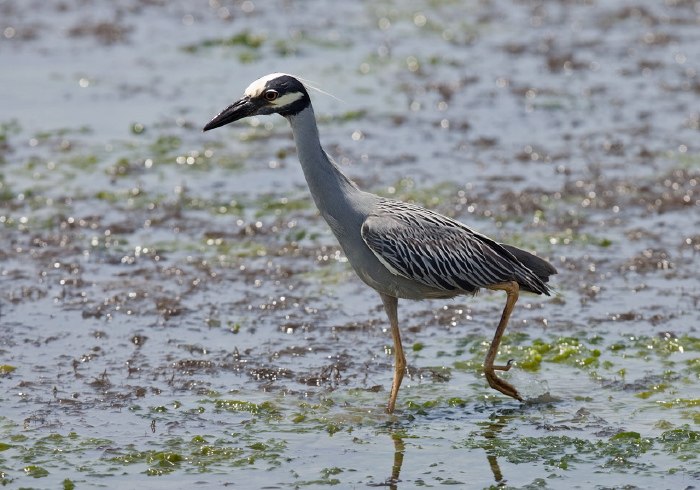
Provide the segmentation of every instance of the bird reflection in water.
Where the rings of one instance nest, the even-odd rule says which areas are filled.
[[[397,490],[400,479],[400,474],[402,467],[404,458],[405,444],[402,437],[396,433],[392,434],[389,434],[394,444],[394,459],[391,471],[391,476],[384,481],[379,483],[369,483],[368,486],[373,487],[387,487],[391,490]]]
[[[392,490],[398,490],[401,481],[400,476],[406,448],[405,444],[401,435],[396,433],[389,434],[394,445],[394,457],[391,472],[391,476],[384,481],[379,483],[369,483],[368,486],[373,487],[386,487]],[[497,444],[485,443],[482,446],[486,452],[488,465],[493,475],[493,478],[497,487],[505,486],[507,480],[504,479],[497,457]],[[481,436],[488,441],[496,441],[507,424],[504,419],[497,423],[492,423],[485,426],[481,432]]]

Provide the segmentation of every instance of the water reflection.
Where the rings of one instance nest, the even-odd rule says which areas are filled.
[[[485,442],[481,447],[486,451],[487,463],[493,475],[496,488],[506,486],[507,481],[504,477],[498,462],[498,443],[503,431],[508,426],[508,419],[513,417],[499,416],[497,420],[482,427],[480,434],[486,441],[493,441],[493,443]],[[389,434],[394,446],[394,457],[391,472],[391,476],[381,483],[371,483],[367,486],[378,487],[387,487],[392,490],[398,490],[401,481],[400,476],[405,454],[406,447],[401,433]]]
[[[400,479],[400,474],[403,463],[405,448],[405,444],[402,437],[399,434],[395,433],[389,435],[393,442],[394,446],[394,458],[391,472],[391,476],[381,483],[369,483],[368,486],[373,487],[387,487],[392,490],[397,490]]]
[[[484,444],[483,447],[487,454],[487,460],[494,477],[495,482],[500,486],[505,483],[496,455],[496,447],[492,444]],[[496,440],[506,426],[506,423],[493,423],[484,427],[481,434],[486,440]]]
[[[398,488],[397,484],[400,480],[399,476],[402,467],[405,449],[405,445],[402,438],[396,434],[392,434],[391,437],[393,441],[395,450],[394,455],[394,463],[393,461],[391,476],[389,482],[390,483],[389,487],[393,490]]]

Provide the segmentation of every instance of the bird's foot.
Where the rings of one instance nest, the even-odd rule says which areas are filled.
[[[496,369],[503,370],[507,370],[510,368],[512,361],[509,361],[508,366],[492,366],[490,370],[489,368],[484,368],[485,375],[490,387],[506,395],[514,398],[522,402],[523,399],[515,387],[498,377],[494,371]]]
[[[507,371],[510,370],[514,361],[513,359],[510,359],[505,366],[499,365],[495,365],[491,367],[495,370]]]

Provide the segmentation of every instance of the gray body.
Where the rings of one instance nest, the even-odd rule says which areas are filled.
[[[379,260],[363,240],[361,232],[365,220],[372,215],[381,199],[379,196],[361,190],[344,175],[320,145],[313,109],[309,108],[289,118],[293,132],[299,159],[314,202],[340,244],[349,262],[359,277],[369,286],[376,290],[395,297],[410,299],[419,299],[429,297],[437,297],[441,294],[432,288],[412,280],[391,273]]]
[[[336,237],[355,272],[367,285],[380,292],[394,297],[416,300],[430,298],[450,298],[462,294],[474,294],[480,288],[508,281],[516,281],[527,291],[548,294],[549,290],[543,281],[555,269],[545,261],[515,247],[498,244],[461,223],[424,208],[381,197],[361,190],[346,177],[321,147],[313,109],[309,106],[297,114],[288,117],[293,131],[299,159],[312,196],[317,207]],[[434,266],[426,260],[427,255],[435,258],[438,264]],[[537,275],[539,269],[545,275],[544,279]],[[404,246],[410,240],[414,247]]]

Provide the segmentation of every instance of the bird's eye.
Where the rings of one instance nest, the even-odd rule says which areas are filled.
[[[264,93],[264,98],[268,101],[273,101],[277,99],[279,95],[277,91],[273,90],[269,90]]]

